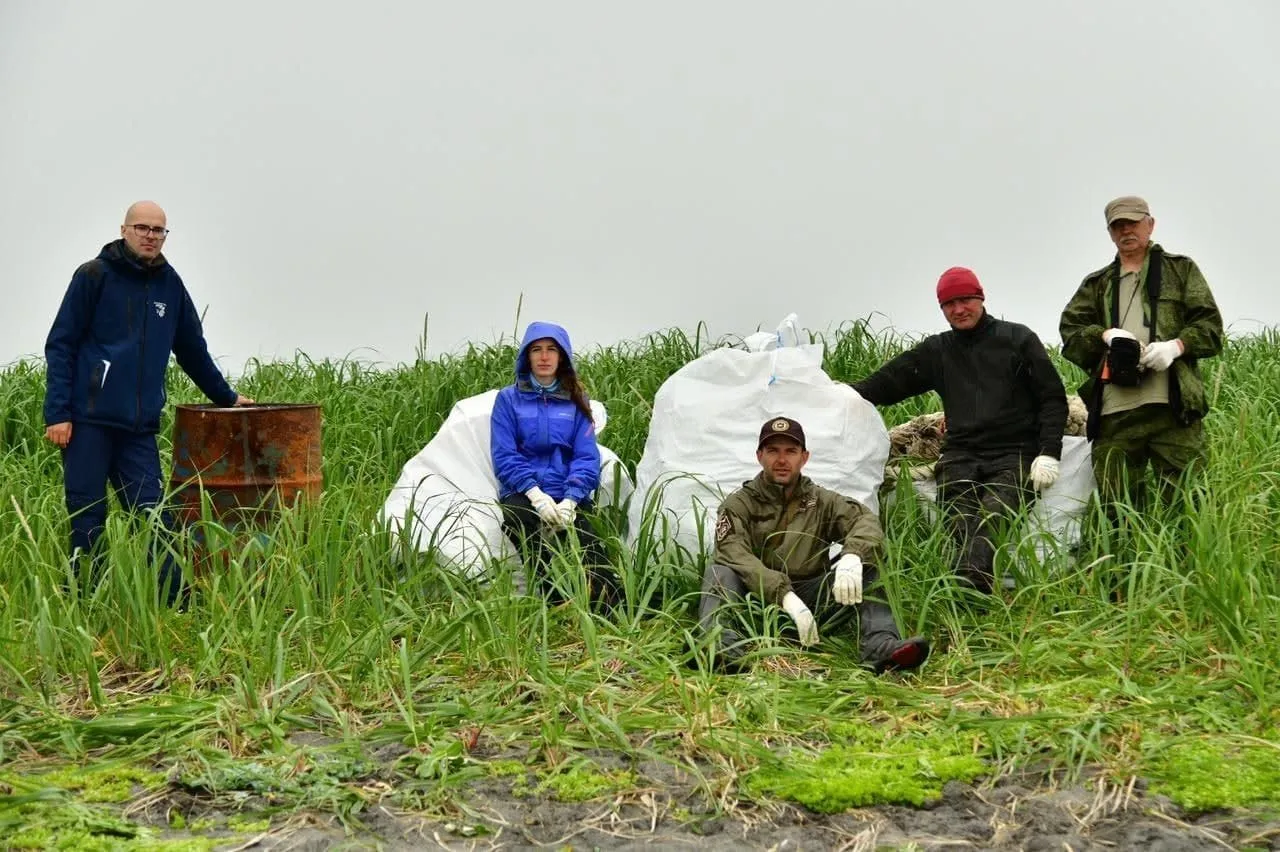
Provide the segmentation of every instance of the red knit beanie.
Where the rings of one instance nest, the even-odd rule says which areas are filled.
[[[937,285],[937,296],[940,306],[957,298],[974,297],[985,300],[985,295],[981,284],[973,271],[963,267],[952,267],[942,274]]]

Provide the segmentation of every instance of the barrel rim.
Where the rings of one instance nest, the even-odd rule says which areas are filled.
[[[313,410],[321,409],[321,405],[317,403],[256,403],[232,406],[223,406],[211,403],[187,404],[180,404],[175,406],[176,411],[209,412],[259,412]]]

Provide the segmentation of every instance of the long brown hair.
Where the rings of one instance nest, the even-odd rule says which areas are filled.
[[[594,424],[593,414],[589,403],[585,388],[574,370],[561,353],[562,360],[557,377],[563,389],[569,394],[577,409],[586,417],[588,421]]]

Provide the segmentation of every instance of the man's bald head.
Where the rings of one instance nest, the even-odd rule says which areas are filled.
[[[124,222],[126,224],[133,224],[140,216],[147,217],[158,217],[163,222],[166,218],[164,211],[155,201],[144,200],[135,202],[127,209]]]
[[[167,218],[162,208],[153,201],[137,201],[126,210],[124,223],[121,227],[121,236],[132,251],[145,261],[151,261],[159,255],[167,233]]]

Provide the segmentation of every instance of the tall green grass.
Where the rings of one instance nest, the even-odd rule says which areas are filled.
[[[1177,755],[1274,755],[1280,717],[1280,334],[1232,338],[1223,357],[1204,364],[1214,410],[1206,423],[1211,456],[1203,477],[1189,486],[1183,517],[1135,516],[1138,558],[1124,569],[1124,601],[1115,604],[1101,575],[1071,561],[1040,566],[1028,542],[1006,541],[999,568],[1019,574],[1017,590],[983,601],[952,584],[947,537],[916,502],[900,498],[886,512],[885,589],[907,631],[930,635],[937,651],[920,676],[875,678],[859,669],[848,637],[834,635],[805,655],[769,628],[765,650],[777,656],[744,676],[716,675],[697,648],[693,614],[701,561],[644,539],[633,552],[622,546],[616,515],[605,523],[629,596],[612,618],[594,614],[583,602],[552,608],[514,592],[514,578],[500,574],[489,587],[448,575],[427,558],[392,559],[398,543],[372,523],[401,466],[433,436],[457,400],[509,382],[516,348],[509,341],[392,369],[334,360],[250,364],[239,389],[261,402],[320,402],[324,411],[324,499],[286,512],[263,541],[217,534],[224,566],[200,581],[196,605],[186,614],[159,608],[146,555],[159,528],[112,513],[108,531],[110,569],[101,585],[83,595],[67,594],[66,522],[58,454],[42,437],[43,370],[23,362],[0,371],[0,767],[0,824],[39,820],[39,791],[68,785],[40,779],[49,762],[133,761],[168,773],[169,783],[214,798],[267,790],[279,808],[315,807],[351,819],[380,796],[438,813],[466,812],[466,783],[514,758],[540,778],[577,778],[604,754],[680,767],[698,783],[712,809],[759,802],[800,788],[785,779],[796,760],[809,781],[825,764],[812,753],[837,746],[843,761],[874,739],[876,754],[902,747],[911,766],[935,742],[980,758],[992,777],[1027,768],[1076,774],[1088,765],[1116,779],[1143,776],[1188,804],[1280,801],[1280,786],[1249,798],[1210,789],[1215,773],[1181,770]],[[704,350],[731,342],[674,331],[584,353],[577,361],[591,393],[610,408],[605,441],[633,471],[643,448],[654,395],[665,379]],[[859,379],[911,342],[857,322],[827,336],[827,370],[836,379]],[[823,804],[893,800],[892,785],[865,790],[822,789]],[[295,745],[299,732],[320,732],[354,750],[326,759]],[[891,425],[939,405],[927,396],[885,410]],[[170,371],[170,401],[202,401],[177,369]],[[379,794],[349,782],[379,773],[395,781]],[[388,744],[396,746],[391,769],[360,762]],[[1058,360],[1070,388],[1080,373]],[[160,439],[164,458],[170,453],[167,420]]]

